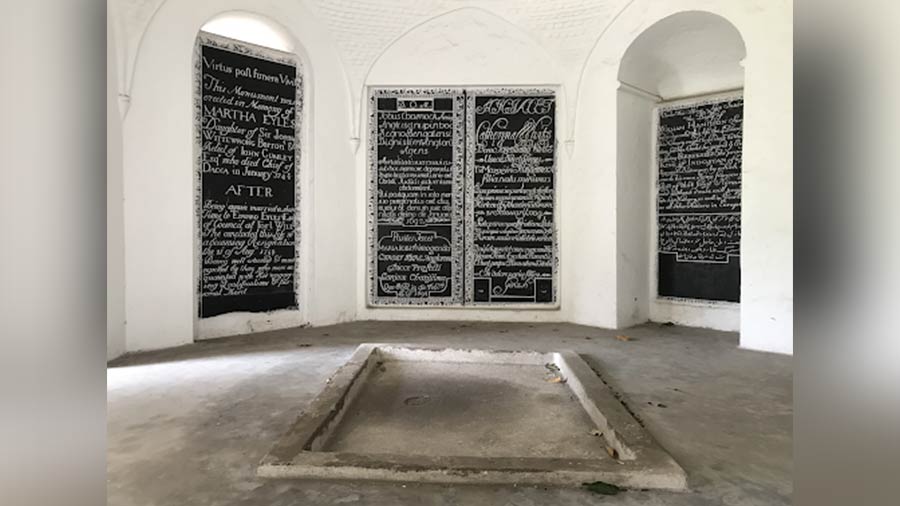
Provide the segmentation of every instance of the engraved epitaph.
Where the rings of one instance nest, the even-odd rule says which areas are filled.
[[[297,168],[299,161],[299,112],[301,108],[301,80],[297,64],[291,55],[207,34],[200,34],[196,61],[197,85],[196,95],[199,193],[198,197],[200,318],[236,311],[259,312],[297,307],[296,272],[297,244]]]
[[[457,90],[419,89],[377,89],[370,92],[369,161],[370,165],[369,206],[369,294],[371,304],[445,305],[462,303],[462,194],[463,120],[464,94]]]
[[[658,231],[658,295],[665,297],[678,297],[737,302],[740,294],[741,175],[743,100],[738,97],[659,108],[657,145],[658,179],[657,207]]]
[[[466,203],[466,302],[473,304],[552,304],[556,302],[557,262],[555,223],[555,126],[556,100],[552,90],[502,89],[467,90]]]

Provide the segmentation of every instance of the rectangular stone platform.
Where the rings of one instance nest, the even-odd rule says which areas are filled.
[[[599,480],[626,488],[685,489],[685,472],[625,409],[608,388],[575,352],[504,351],[416,347],[384,344],[363,344],[327,382],[326,386],[258,466],[259,476],[273,478],[357,479],[457,483],[500,483],[574,485]]]

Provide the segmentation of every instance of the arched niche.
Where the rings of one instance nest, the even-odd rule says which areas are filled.
[[[743,87],[743,71],[742,62],[746,54],[744,42],[738,30],[727,20],[719,15],[701,11],[688,11],[671,15],[658,21],[640,34],[629,46],[622,58],[618,74],[620,83],[646,92],[666,101],[697,95],[711,94]]]
[[[656,208],[657,168],[655,147],[657,107],[711,99],[742,91],[744,79],[742,63],[746,53],[743,39],[737,29],[722,16],[702,11],[688,11],[672,14],[651,25],[633,40],[623,55],[618,71],[619,84],[616,100],[616,118],[617,211],[616,216],[617,282],[617,318],[620,327],[648,321],[665,322],[735,331],[740,329],[740,303],[659,297],[657,287],[657,213]]]
[[[166,0],[158,10],[144,31],[134,65],[129,110],[123,121],[124,153],[124,192],[127,351],[169,347],[191,342],[197,335],[194,243],[196,239],[195,216],[194,56],[197,37],[203,26],[220,15],[245,14],[268,21],[269,31],[287,39],[304,67],[306,149],[301,157],[300,202],[301,229],[300,292],[303,322],[320,326],[354,318],[356,302],[353,294],[355,262],[355,206],[342,198],[354,184],[353,154],[348,141],[351,132],[350,93],[337,50],[320,20],[300,2],[273,4],[248,0],[223,0],[213,3],[188,0]],[[297,323],[265,317],[252,323],[248,319],[229,327],[228,333],[245,334]]]
[[[312,101],[307,86],[309,65],[299,45],[287,29],[268,17],[247,11],[228,11],[216,15],[204,23],[197,35],[197,51],[194,62],[195,80],[195,117],[194,134],[197,141],[195,147],[196,197],[198,204],[195,210],[195,285],[199,288],[194,300],[198,310],[201,304],[199,291],[201,266],[201,213],[205,197],[199,182],[204,179],[200,169],[203,164],[200,147],[203,143],[200,116],[200,101],[201,43],[264,60],[289,64],[296,68],[297,82],[296,106],[297,112],[295,155],[294,184],[295,218],[293,222],[294,253],[293,286],[297,308],[274,309],[269,311],[236,309],[210,316],[196,316],[194,338],[199,340],[282,328],[302,326],[309,321],[306,314],[307,294],[306,268],[310,227],[308,217],[309,207],[304,205],[308,192],[310,157],[308,152],[310,116],[305,105]],[[259,180],[252,178],[242,182],[258,184]]]

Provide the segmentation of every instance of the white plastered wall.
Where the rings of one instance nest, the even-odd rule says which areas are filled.
[[[792,5],[787,0],[666,0],[605,1],[596,19],[571,33],[582,33],[588,25],[597,43],[582,65],[560,56],[568,38],[554,38],[553,22],[533,26],[508,21],[532,9],[525,0],[491,3],[447,2],[442,15],[429,14],[394,36],[359,31],[360,51],[383,39],[385,48],[360,80],[348,79],[344,69],[361,66],[349,42],[335,43],[334,27],[364,25],[372,29],[394,25],[376,20],[383,10],[358,9],[343,1],[326,10],[322,2],[226,0],[214,3],[185,0],[161,0],[140,39],[129,33],[130,48],[140,41],[132,66],[130,52],[118,47],[128,65],[120,68],[129,106],[123,123],[124,154],[127,350],[172,347],[194,340],[193,230],[192,83],[191,61],[196,33],[205,22],[224,11],[249,11],[277,21],[293,38],[306,57],[310,167],[302,212],[308,224],[301,236],[310,250],[301,267],[306,322],[315,325],[358,319],[463,319],[521,321],[568,321],[617,329],[649,318],[649,302],[639,296],[649,273],[619,254],[624,246],[649,253],[649,236],[628,236],[631,220],[650,220],[652,209],[634,208],[650,187],[639,180],[619,177],[623,166],[646,163],[641,156],[620,151],[619,116],[639,111],[624,128],[642,129],[647,101],[619,93],[618,66],[628,47],[645,29],[670,15],[691,9],[719,14],[737,28],[746,44],[742,259],[741,347],[791,353],[792,341]],[[429,86],[551,85],[559,90],[558,154],[560,287],[559,310],[377,309],[366,307],[366,120],[366,86]],[[564,11],[554,2],[533,2],[534,10]],[[236,322],[228,333],[247,332],[247,326]],[[361,19],[344,19],[350,12]]]
[[[617,137],[616,186],[618,205],[616,216],[617,327],[626,327],[647,321],[650,317],[651,298],[649,288],[652,275],[651,262],[651,238],[648,226],[654,216],[650,201],[652,178],[651,168],[652,116],[655,103],[650,97],[622,86],[617,92]]]
[[[706,0],[659,2],[637,0],[622,12],[601,38],[588,60],[579,89],[576,123],[574,163],[578,168],[579,186],[597,189],[593,195],[582,190],[566,197],[578,199],[575,207],[588,218],[578,223],[575,235],[583,236],[592,231],[594,240],[575,243],[573,254],[585,282],[574,285],[570,316],[574,322],[609,327],[623,327],[640,321],[645,306],[619,307],[633,302],[629,295],[641,290],[628,288],[635,280],[617,251],[621,244],[634,244],[638,239],[628,239],[629,230],[647,230],[643,223],[620,215],[625,212],[636,220],[646,220],[646,214],[630,210],[626,192],[619,194],[617,187],[627,188],[630,183],[618,180],[616,169],[620,156],[617,138],[618,117],[605,111],[625,112],[620,108],[618,73],[620,62],[631,42],[655,23],[677,12],[696,10],[709,12],[724,18],[738,30],[748,50],[744,63],[744,133],[742,225],[742,278],[740,316],[741,347],[792,354],[792,252],[792,51],[791,2],[722,2]],[[708,91],[718,90],[722,84],[713,83]],[[614,286],[608,292],[597,287]]]
[[[109,23],[107,29],[107,178],[107,238],[106,249],[107,273],[107,359],[114,358],[126,352],[125,301],[125,277],[123,198],[123,158],[122,133],[118,101],[116,46]]]
[[[733,331],[740,331],[740,303],[657,297],[657,218],[655,209],[657,180],[656,139],[658,108],[707,100],[719,96],[736,96],[743,87],[743,69],[741,65],[746,53],[741,35],[729,21],[717,15],[700,11],[686,11],[663,18],[641,33],[628,47],[619,67],[619,82],[617,143],[619,203],[617,222],[619,317],[620,326],[648,321],[663,322]]]
[[[333,44],[314,17],[297,2],[226,0],[213,3],[184,0],[168,0],[156,13],[141,39],[123,123],[125,175],[124,182],[125,210],[127,347],[128,351],[176,346],[194,341],[196,332],[193,242],[194,238],[193,78],[193,50],[198,31],[208,21],[222,12],[246,11],[277,21],[293,39],[304,66],[307,101],[305,105],[309,134],[303,155],[306,171],[300,175],[302,242],[309,247],[300,269],[302,318],[226,318],[206,335],[231,335],[302,323],[325,324],[352,320],[355,316],[354,284],[356,237],[354,232],[355,204],[351,197],[354,181],[347,82]]]
[[[567,157],[562,142],[566,94],[562,85],[562,73],[549,53],[542,49],[533,37],[492,12],[483,9],[470,7],[455,10],[424,22],[399,38],[378,58],[367,77],[366,87],[413,87],[421,86],[442,87],[488,87],[492,86],[547,87],[557,89],[557,186],[566,179]],[[471,320],[494,321],[564,321],[564,303],[555,308],[529,309],[453,307],[372,307],[368,305],[367,283],[368,245],[366,241],[366,208],[357,209],[357,236],[361,238],[357,251],[357,296],[359,318],[371,320]],[[357,202],[367,202],[368,161],[365,148],[368,132],[365,119],[368,103],[361,105],[360,135],[362,144],[356,156]],[[568,264],[563,257],[566,248],[561,244],[565,235],[561,214],[564,201],[557,192],[557,226],[561,268]],[[566,282],[560,281],[558,294],[559,300],[565,300]]]

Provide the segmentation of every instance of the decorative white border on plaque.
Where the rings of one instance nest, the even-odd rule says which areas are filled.
[[[369,87],[368,134],[367,148],[368,158],[368,198],[367,219],[368,285],[367,290],[369,306],[446,306],[461,305],[463,301],[463,207],[464,189],[463,185],[464,115],[465,98],[462,89],[425,87],[409,88],[391,88]],[[451,297],[414,298],[404,297],[378,297],[377,292],[378,275],[377,270],[378,243],[377,236],[377,173],[378,169],[377,146],[377,98],[401,98],[403,97],[422,98],[452,98],[454,119],[453,130],[452,194],[451,289]]]
[[[558,238],[558,218],[559,212],[558,197],[559,193],[557,168],[558,164],[558,139],[557,134],[559,115],[556,89],[539,87],[479,87],[477,88],[466,88],[466,115],[465,212],[465,229],[466,233],[465,256],[466,276],[465,305],[484,307],[554,307],[558,305],[559,269]],[[552,297],[550,302],[509,302],[473,301],[474,266],[475,262],[474,229],[474,174],[476,135],[475,118],[475,100],[479,95],[502,96],[552,96],[555,104],[554,129],[553,191],[554,209],[552,233]]]
[[[294,277],[294,292],[298,307],[279,309],[271,311],[297,310],[301,307],[300,292],[301,247],[300,188],[300,173],[303,132],[303,66],[298,57],[294,54],[222,36],[208,32],[200,31],[196,38],[194,49],[193,101],[194,109],[193,125],[194,137],[194,233],[194,284],[197,296],[194,311],[194,318],[200,318],[202,299],[201,295],[202,251],[202,157],[202,47],[207,46],[278,63],[292,66],[296,69],[295,97],[294,182],[295,186],[294,199],[294,240],[295,254]]]

